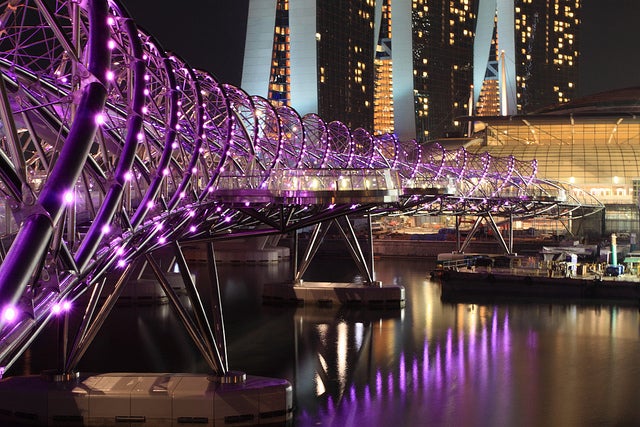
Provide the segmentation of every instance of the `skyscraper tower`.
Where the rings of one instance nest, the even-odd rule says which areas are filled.
[[[351,127],[373,128],[374,58],[374,0],[349,0],[337,2],[328,2],[316,0],[252,0],[250,4],[242,87],[249,92],[264,96],[278,104],[289,104],[302,114],[316,113],[328,121],[339,120]]]
[[[474,48],[474,99],[478,113],[483,115],[529,113],[549,105],[567,102],[575,96],[577,88],[580,14],[580,0],[557,0],[535,3],[531,0],[479,0],[479,5]]]
[[[377,133],[394,132],[401,140],[414,139],[423,142],[463,130],[456,126],[455,119],[470,113],[489,115],[527,113],[548,105],[571,100],[576,92],[579,48],[578,39],[580,0],[549,0],[544,3],[525,0],[347,0],[332,2],[317,0],[250,0],[242,86],[248,93],[262,95],[277,104],[289,104],[301,113],[317,113],[327,121],[340,120],[353,128],[360,126]]]

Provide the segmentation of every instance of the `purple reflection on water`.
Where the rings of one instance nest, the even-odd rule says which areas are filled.
[[[364,409],[367,410],[370,408],[372,403],[371,398],[371,394],[369,384],[366,384],[365,386],[363,399]]]
[[[527,338],[528,349],[533,349],[537,348],[538,344],[538,335],[536,331],[530,330],[528,333]]]
[[[436,345],[435,362],[435,380],[437,388],[440,389],[442,388],[443,375],[442,374],[441,356],[441,352],[440,345],[438,344]]]
[[[464,340],[464,336],[461,332],[458,335],[458,364],[459,376],[462,381],[466,380],[465,379],[465,355]]]
[[[387,391],[391,397],[393,395],[394,385],[394,374],[393,372],[389,372],[388,376]]]
[[[418,365],[418,361],[416,356],[415,358],[414,356],[412,365],[412,369],[413,393],[417,392],[418,388],[419,378]]]
[[[382,394],[382,375],[379,369],[376,372],[376,396],[381,396]]]
[[[427,377],[429,370],[429,358],[428,341],[425,336],[423,351],[423,384],[426,385],[428,381],[428,377]]]
[[[505,353],[509,353],[511,348],[509,324],[509,319],[508,310],[505,314],[504,324],[503,329],[503,341],[504,349],[503,349]]]
[[[498,317],[497,310],[498,309],[494,308],[492,319],[491,336],[491,345],[492,355],[496,356],[497,348],[497,333]]]
[[[405,354],[401,353],[400,357],[399,372],[399,387],[401,392],[404,393],[406,392],[406,375],[405,358]]]

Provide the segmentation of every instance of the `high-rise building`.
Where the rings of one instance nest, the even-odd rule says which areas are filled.
[[[577,90],[580,14],[580,0],[558,0],[536,3],[532,0],[479,0],[474,49],[474,98],[478,112],[483,115],[507,115],[529,113],[550,105],[568,102],[575,97]]]
[[[472,114],[492,115],[526,113],[547,105],[571,100],[576,92],[580,0],[555,0],[535,3],[531,0],[353,0],[334,2],[315,0],[250,0],[242,87],[250,93],[264,96],[277,104],[289,104],[302,114],[317,113],[326,121],[339,120],[353,128],[361,126],[376,133],[393,132],[401,139],[432,140],[460,130],[455,118]]]
[[[375,45],[374,40],[374,0],[348,0],[337,2],[329,2],[314,0],[252,0],[250,3],[242,87],[250,93],[264,96],[277,104],[289,104],[302,114],[317,113],[326,121],[339,120],[351,127],[373,128],[374,58]]]

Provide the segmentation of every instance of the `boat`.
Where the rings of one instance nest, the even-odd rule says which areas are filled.
[[[574,256],[567,261],[557,260],[550,261],[540,260],[534,257],[522,257],[511,255],[489,255],[475,254],[467,258],[454,257],[448,261],[441,261],[432,275],[441,282],[442,301],[459,302],[482,302],[500,300],[513,300],[533,302],[548,301],[557,301],[593,303],[612,303],[628,305],[640,305],[640,278],[635,274],[625,274],[623,265],[608,265],[601,263],[577,263]]]

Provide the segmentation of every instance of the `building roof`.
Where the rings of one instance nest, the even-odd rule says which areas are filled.
[[[621,119],[627,121],[640,121],[640,86],[631,88],[619,89],[586,96],[566,103],[549,106],[530,114],[506,116],[478,116],[458,118],[462,121],[482,122],[493,125],[506,125],[521,122],[526,125],[533,123],[557,123],[568,122],[572,124],[578,122],[601,123],[619,123]]]
[[[539,110],[534,114],[572,114],[623,113],[640,113],[640,87],[633,87],[602,92],[582,97],[566,103],[553,105]]]

